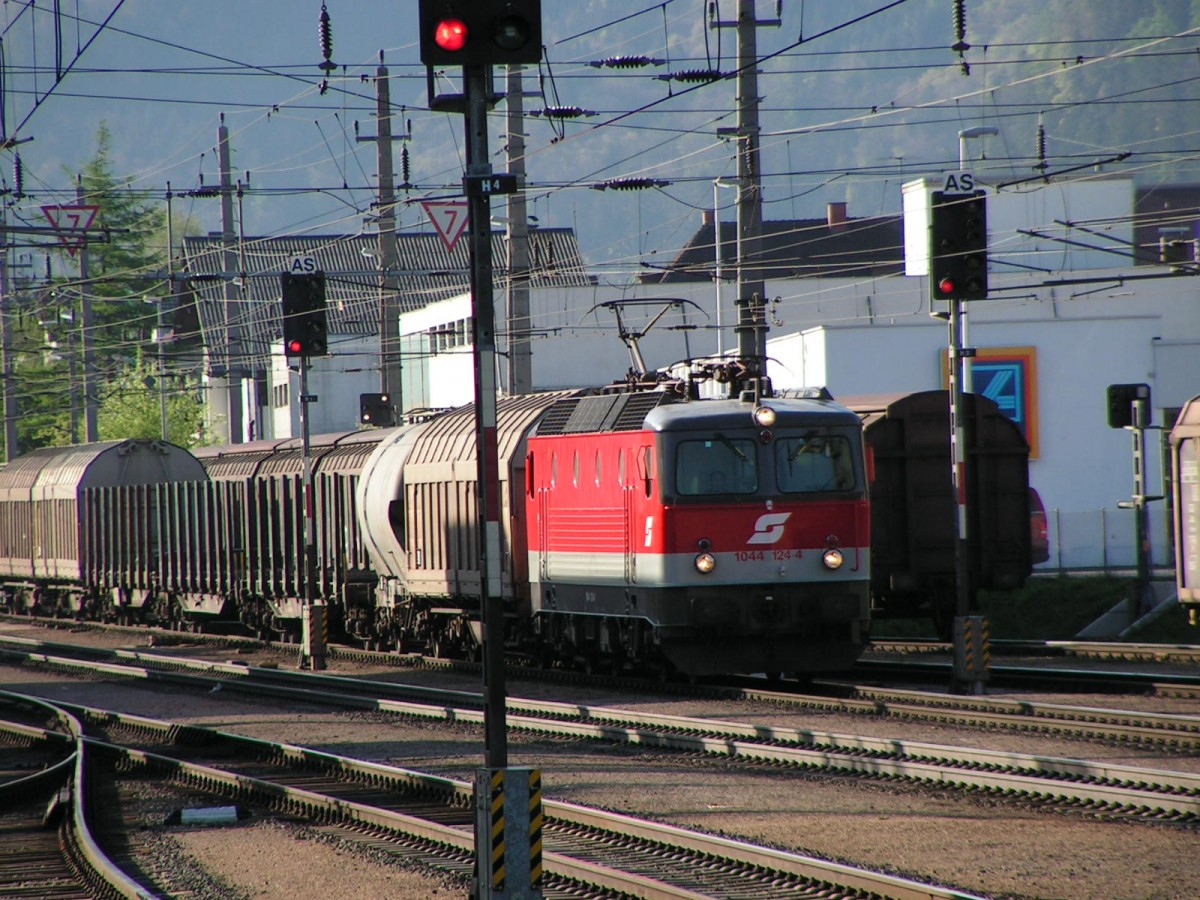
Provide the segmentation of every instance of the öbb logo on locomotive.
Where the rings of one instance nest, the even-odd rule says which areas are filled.
[[[791,511],[784,513],[768,513],[761,516],[756,521],[753,534],[747,539],[746,544],[775,544],[783,537],[785,525],[792,515]]]

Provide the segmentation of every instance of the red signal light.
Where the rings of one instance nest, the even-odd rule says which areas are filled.
[[[943,277],[938,281],[937,286],[940,293],[948,296],[953,295],[956,287],[952,278],[948,277]]]
[[[298,355],[303,351],[303,346],[300,340],[294,339],[289,341],[287,346],[290,354]]]
[[[434,41],[439,48],[448,52],[456,52],[461,50],[465,47],[467,40],[467,26],[463,20],[456,18],[447,18],[438,21],[434,33]]]

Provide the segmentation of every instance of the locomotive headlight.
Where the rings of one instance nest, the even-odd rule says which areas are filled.
[[[694,564],[697,571],[702,574],[708,574],[715,570],[716,564],[715,556],[711,553],[707,552],[702,552],[695,557]]]
[[[828,548],[823,552],[822,561],[826,569],[837,570],[844,564],[844,558],[842,552],[836,548]]]
[[[776,412],[772,407],[766,406],[759,406],[754,409],[753,416],[754,421],[760,428],[769,428],[775,424],[777,416]]]

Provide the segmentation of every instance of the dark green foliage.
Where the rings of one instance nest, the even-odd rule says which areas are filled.
[[[1129,595],[1130,583],[1128,579],[1104,576],[1074,577],[1030,578],[1023,590],[1010,592],[980,592],[980,609],[988,619],[991,636],[998,639],[1071,640],[1077,633]]]
[[[80,278],[80,258],[60,250],[52,283],[36,283],[20,299],[20,312],[14,327],[14,351],[17,392],[19,452],[85,441],[85,400],[83,392],[82,298],[86,294],[91,307],[92,326],[89,332],[94,356],[93,389],[98,412],[100,439],[160,436],[161,418],[155,365],[142,359],[155,351],[151,335],[157,319],[157,302],[166,292],[167,255],[164,205],[156,195],[131,190],[113,174],[110,131],[102,122],[96,136],[96,153],[79,174],[80,203],[101,207],[93,226],[93,238],[107,231],[108,240],[87,243],[87,279]],[[201,404],[196,387],[187,377],[174,372],[167,378],[169,434],[174,442],[189,446],[199,428]]]
[[[990,637],[997,640],[1072,640],[1084,628],[1131,595],[1133,579],[1109,576],[1048,576],[1030,578],[1021,591],[982,591],[979,596],[980,612],[987,618]],[[1187,613],[1175,606],[1134,631],[1124,639],[1131,642],[1186,644],[1200,644],[1200,627],[1189,626]],[[873,635],[877,637],[935,637],[935,631],[931,619],[884,619],[873,626]]]

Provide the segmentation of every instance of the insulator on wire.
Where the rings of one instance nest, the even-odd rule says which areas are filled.
[[[645,56],[627,56],[620,55],[590,62],[590,67],[601,68],[628,69],[664,64],[666,60]]]
[[[961,55],[966,50],[970,48],[970,44],[965,41],[966,26],[965,0],[953,0],[953,19],[954,31],[956,42],[950,47]]]
[[[401,166],[403,186],[407,188],[411,185],[410,176],[411,172],[409,151],[407,145],[401,147]]]
[[[331,20],[324,2],[321,8],[319,20],[319,42],[323,60],[319,65],[320,69],[327,72],[334,70],[337,66],[331,61],[332,51],[332,35]]]
[[[1037,127],[1036,138],[1035,156],[1038,161],[1033,168],[1043,172],[1049,167],[1046,158],[1046,142],[1044,126],[1040,121]]]
[[[539,111],[535,110],[530,112],[530,116],[544,116],[549,118],[570,119],[596,115],[594,111],[588,110],[575,106],[548,106]]]
[[[717,81],[724,77],[723,73],[718,70],[708,69],[693,69],[655,76],[657,80],[668,81],[676,81],[686,83],[707,83]]]
[[[23,190],[24,184],[23,163],[18,152],[14,156],[13,170],[14,168],[13,193],[15,199],[22,199],[25,195]]]
[[[669,185],[669,181],[658,180],[646,178],[629,178],[625,179],[614,179],[592,186],[597,190],[620,190],[624,191],[645,189],[661,187]]]

